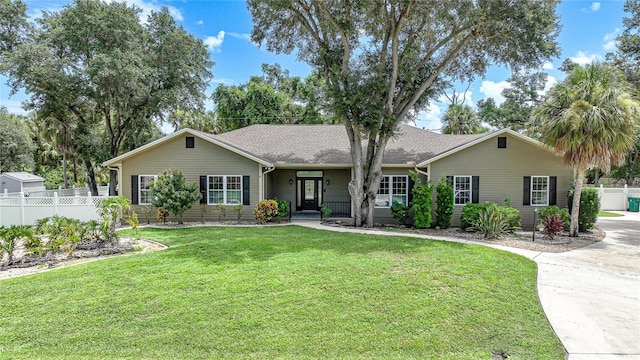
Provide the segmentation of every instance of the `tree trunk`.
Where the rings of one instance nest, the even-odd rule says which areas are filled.
[[[579,233],[579,216],[581,193],[583,186],[583,181],[585,170],[584,168],[578,168],[576,180],[574,190],[572,208],[571,215],[570,232],[570,236],[577,237]]]
[[[78,182],[78,175],[77,164],[77,160],[75,156],[74,155],[73,162],[73,173],[74,183],[77,184]]]
[[[87,173],[87,182],[92,196],[96,196],[100,195],[98,193],[97,184],[95,180],[95,175],[93,165],[90,160],[84,160]]]
[[[63,158],[62,162],[63,168],[63,188],[66,189],[68,188],[67,169],[67,159],[66,150],[63,150]]]

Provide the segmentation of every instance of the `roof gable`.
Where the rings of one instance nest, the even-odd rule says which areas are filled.
[[[556,155],[555,151],[548,146],[536,140],[509,129],[503,129],[483,134],[479,137],[471,141],[466,142],[441,153],[418,164],[419,167],[424,167],[431,163],[478,144],[505,134],[511,135],[525,142],[540,148]]]
[[[240,148],[238,148],[221,140],[212,135],[206,134],[206,133],[190,129],[183,129],[179,131],[154,141],[107,161],[102,164],[105,166],[112,166],[126,159],[134,156],[150,149],[161,145],[184,134],[189,134],[221,147],[232,152],[240,155],[257,162],[265,166],[273,166],[271,163],[263,159]]]

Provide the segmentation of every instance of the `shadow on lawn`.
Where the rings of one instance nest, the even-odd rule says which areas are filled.
[[[277,255],[310,251],[330,251],[340,255],[381,252],[404,253],[417,251],[427,247],[440,248],[461,248],[469,246],[461,243],[449,243],[415,238],[378,235],[350,234],[325,231],[295,226],[267,226],[263,227],[201,227],[174,229],[142,229],[139,236],[167,244],[169,248],[161,252],[160,256],[171,258],[180,258],[196,260],[207,264],[242,263],[254,261],[268,261]]]

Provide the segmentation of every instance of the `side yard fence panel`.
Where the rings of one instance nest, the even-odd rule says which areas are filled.
[[[628,209],[628,197],[636,197],[640,198],[640,188],[629,188],[625,185],[624,187],[620,188],[606,188],[602,184],[598,189],[601,203],[601,210],[606,211],[610,210],[617,211],[624,211]]]
[[[96,220],[100,219],[98,214],[97,207],[98,202],[108,197],[103,196],[98,197],[86,196],[59,197],[57,193],[54,193],[53,197],[25,197],[24,195],[16,197],[5,197],[0,194],[0,226],[23,225],[33,225],[40,219],[57,215],[77,219],[83,221]]]

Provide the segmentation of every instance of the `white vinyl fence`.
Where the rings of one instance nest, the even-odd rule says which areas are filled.
[[[628,198],[633,197],[640,198],[640,188],[629,188],[625,185],[624,187],[620,188],[607,188],[600,184],[599,191],[599,196],[601,204],[601,210],[608,211],[606,210],[620,211],[624,211],[628,209]]]
[[[25,197],[24,194],[16,197],[8,197],[0,193],[0,226],[23,225],[33,225],[40,219],[57,215],[77,219],[83,221],[96,220],[100,220],[96,206],[98,202],[106,198],[105,196],[93,197],[89,194],[85,196],[59,197],[57,193],[53,193],[53,197],[37,197],[31,196]]]

